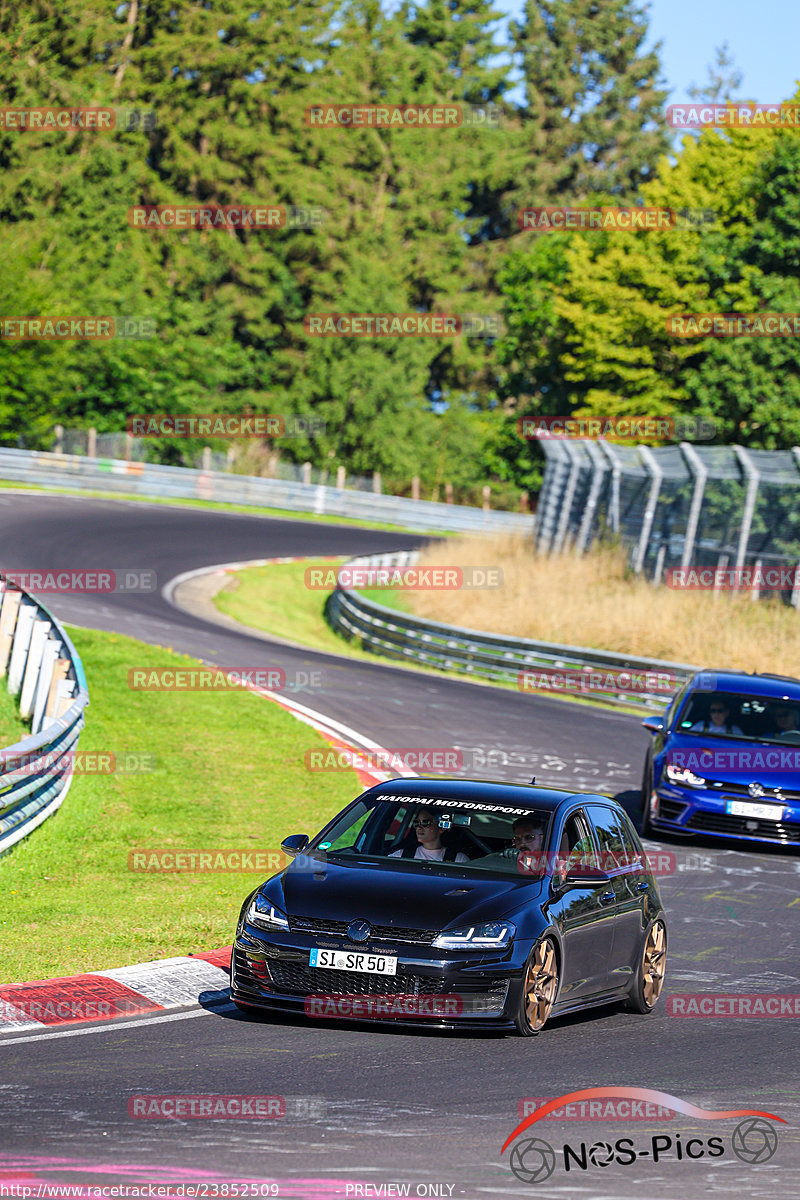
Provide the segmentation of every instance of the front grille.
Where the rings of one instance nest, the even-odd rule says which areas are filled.
[[[390,925],[373,925],[370,937],[365,944],[375,941],[400,942],[431,945],[440,931]],[[341,938],[345,937],[350,921],[319,920],[290,916],[290,929],[295,932],[318,934]]]
[[[800,800],[800,791],[795,789],[771,788],[765,788],[763,796],[753,797],[749,791],[749,783],[741,783],[715,780],[706,778],[706,784],[710,789],[738,796],[745,796],[752,800],[791,802]]]
[[[723,834],[756,837],[783,843],[800,843],[800,824],[741,817],[729,814],[700,811],[695,813],[687,823],[686,828],[702,832],[710,832]],[[750,828],[755,823],[756,829]]]
[[[659,796],[658,803],[658,817],[665,820],[677,821],[685,811],[688,806],[685,802],[677,801]]]
[[[377,995],[421,995],[442,994],[445,990],[445,975],[439,974],[422,976],[414,973],[399,973],[393,977],[367,973],[314,968],[292,961],[274,961],[269,962],[268,969],[276,990],[284,994]]]

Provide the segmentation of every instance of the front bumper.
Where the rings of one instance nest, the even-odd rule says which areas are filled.
[[[651,805],[650,820],[655,828],[683,835],[699,835],[721,839],[800,847],[800,807],[795,803],[784,805],[783,819],[779,821],[734,816],[726,812],[726,801],[744,799],[739,793],[727,793],[722,789],[684,789],[663,783],[655,789],[655,812]]]
[[[431,1028],[473,1027],[506,1029],[513,1024],[524,969],[532,943],[516,940],[506,951],[489,954],[441,951],[430,946],[377,944],[358,948],[398,956],[397,973],[393,977],[309,966],[309,952],[315,948],[354,950],[353,945],[343,940],[304,936],[295,932],[272,934],[247,925],[238,930],[231,959],[231,996],[235,1001],[252,1007],[335,1019],[401,1022]]]

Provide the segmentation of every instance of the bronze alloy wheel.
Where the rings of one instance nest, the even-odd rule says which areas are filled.
[[[659,998],[663,987],[666,971],[667,939],[664,921],[660,918],[654,921],[647,932],[638,968],[632,989],[625,1003],[626,1009],[642,1014],[651,1012]]]
[[[558,963],[555,945],[552,938],[547,937],[537,944],[528,962],[522,990],[520,1018],[517,1023],[518,1030],[528,1035],[538,1033],[544,1026],[550,1014],[557,995],[559,982]]]
[[[666,934],[665,929],[661,921],[655,921],[648,934],[643,953],[642,974],[642,991],[644,1001],[648,1008],[652,1008],[658,1000],[662,990],[666,971]]]

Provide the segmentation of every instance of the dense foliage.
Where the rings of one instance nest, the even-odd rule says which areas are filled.
[[[499,13],[485,0],[407,0],[391,6],[372,0],[272,0],[264,9],[236,0],[0,0],[0,89],[7,108],[104,106],[155,113],[155,127],[113,131],[0,128],[0,223],[3,239],[0,316],[127,314],[155,321],[156,337],[99,341],[0,341],[0,445],[50,446],[55,423],[117,431],[136,413],[290,413],[322,419],[325,429],[281,444],[284,456],[364,474],[379,470],[390,487],[419,474],[429,492],[451,482],[462,497],[489,480],[498,492],[536,486],[536,453],[515,431],[518,416],[533,413],[697,414],[720,422],[720,439],[776,448],[800,441],[800,381],[796,338],[678,341],[665,333],[665,315],[681,311],[797,309],[800,298],[800,142],[793,131],[689,135],[671,160],[658,49],[645,49],[647,20],[636,0],[529,0],[506,48],[498,43]],[[702,231],[544,232],[519,229],[518,211],[531,205],[643,204],[714,209],[715,223]],[[498,337],[313,338],[303,329],[306,313],[470,313],[502,319]],[[276,229],[139,229],[128,223],[131,206],[269,204],[315,211],[319,221]],[[313,127],[305,115],[312,104],[457,104],[482,119],[440,129]],[[175,444],[160,449],[178,462]]]

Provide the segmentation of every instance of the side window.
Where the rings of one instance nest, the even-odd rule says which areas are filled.
[[[569,816],[565,822],[559,847],[555,874],[563,877],[573,866],[589,865],[594,855],[594,848],[588,824],[583,813],[579,812]]]
[[[588,811],[597,835],[600,849],[600,868],[605,871],[614,870],[623,865],[624,846],[619,826],[613,810],[597,805],[589,805]]]
[[[669,706],[666,713],[665,730],[670,729],[673,721],[683,703],[689,689],[689,682],[686,682],[679,690]]]
[[[634,836],[629,828],[626,819],[619,812],[615,816],[623,848],[625,866],[637,870],[641,870],[645,864],[644,851],[637,846]]]

